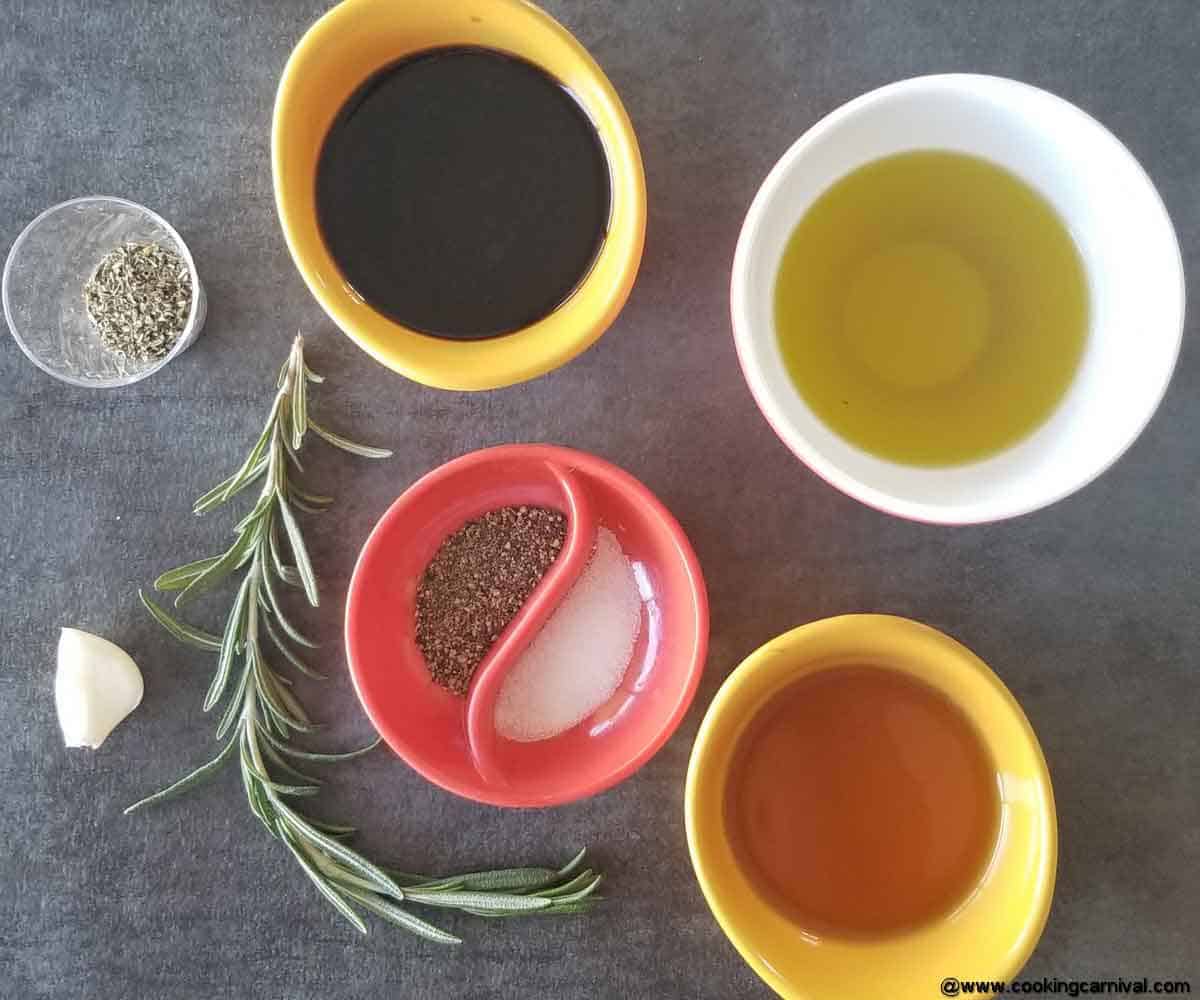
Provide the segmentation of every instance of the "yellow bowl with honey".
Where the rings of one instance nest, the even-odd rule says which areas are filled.
[[[780,995],[795,1000],[844,1000],[849,997],[888,997],[894,1000],[924,1000],[956,989],[958,981],[991,981],[1012,979],[1030,956],[1047,918],[1055,881],[1057,842],[1055,807],[1047,768],[1035,735],[1019,706],[998,677],[972,652],[938,631],[907,619],[881,615],[849,615],[815,622],[787,632],[753,652],[726,680],[702,722],[690,761],[685,800],[687,835],[693,864],[705,896],[723,930],[754,971]],[[980,867],[959,897],[942,911],[908,927],[882,932],[859,932],[811,922],[779,899],[739,849],[738,819],[729,811],[743,776],[738,764],[747,736],[783,694],[803,694],[813,680],[868,666],[944,701],[976,734],[995,792],[995,826]],[[778,759],[780,795],[793,795],[806,781],[804,762]],[[880,880],[873,888],[885,916],[898,912],[893,895],[904,890],[903,872]],[[847,810],[861,807],[858,797],[872,794],[841,777],[822,786],[846,797]],[[889,834],[889,814],[880,808],[877,834],[885,844]],[[913,800],[910,808],[938,814],[938,802]],[[842,719],[829,719],[827,732],[835,733]],[[855,872],[856,892],[864,890]],[[754,821],[771,822],[765,813]]]

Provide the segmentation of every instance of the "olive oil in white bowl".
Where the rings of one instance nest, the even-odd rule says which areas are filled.
[[[735,255],[731,286],[731,314],[740,363],[759,407],[787,446],[826,481],[865,503],[898,516],[938,523],[976,523],[1019,515],[1053,503],[1094,480],[1124,453],[1151,419],[1170,381],[1181,343],[1185,297],[1182,262],[1174,230],[1154,185],[1130,152],[1097,121],[1067,101],[1026,84],[984,75],[950,74],[902,81],[861,96],[818,122],[786,152],[764,181],[747,214]],[[1079,358],[1065,391],[1035,428],[985,457],[936,458],[886,457],[863,446],[822,417],[793,379],[777,328],[775,286],[790,240],[808,211],[839,181],[866,165],[895,155],[930,150],[961,154],[987,161],[1015,176],[1049,204],[1077,247],[1087,285],[1087,327]]]
[[[945,151],[914,151],[883,158],[856,169],[822,194],[799,222],[783,254],[775,284],[775,322],[784,364],[804,399],[828,426],[852,443],[881,458],[916,465],[951,465],[987,457],[1025,438],[1048,418],[1065,394],[1080,364],[1088,327],[1088,288],[1082,260],[1066,227],[1047,201],[1016,175],[981,158]]]

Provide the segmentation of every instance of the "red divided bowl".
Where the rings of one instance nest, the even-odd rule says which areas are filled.
[[[632,774],[668,740],[690,705],[706,659],[709,623],[707,597],[698,561],[679,524],[646,487],[622,470],[588,453],[547,445],[509,445],[477,451],[443,465],[414,484],[383,515],[363,547],[349,589],[346,613],[347,655],[356,690],[372,722],[393,750],[431,782],[472,800],[504,806],[548,806],[580,799],[608,788]],[[580,724],[554,738],[517,743],[498,737],[491,724],[495,696],[506,672],[564,597],[589,557],[597,523],[612,531],[632,564],[642,598],[642,622],[632,659],[617,693]],[[432,681],[414,638],[414,607],[419,577],[445,538],[466,522],[496,507],[525,504],[551,507],[567,514],[569,527],[565,549],[477,670],[466,698],[453,695]]]

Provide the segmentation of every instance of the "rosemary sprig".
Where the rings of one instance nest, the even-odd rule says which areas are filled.
[[[309,492],[294,475],[308,430],[333,446],[366,458],[386,458],[391,452],[354,443],[316,423],[308,413],[307,384],[324,381],[304,363],[302,338],[298,336],[280,373],[277,391],[262,432],[238,469],[194,503],[197,515],[215,509],[261,479],[259,498],[235,529],[235,540],[225,552],[166,571],[155,582],[156,590],[176,592],[176,606],[242,573],[222,634],[208,632],[185,623],[139,590],[145,608],[174,638],[217,655],[217,667],[203,705],[206,712],[225,702],[215,734],[226,741],[215,757],[173,784],[131,805],[125,813],[173,798],[206,779],[237,756],[249,808],[272,835],[284,844],[319,892],[359,931],[366,932],[363,910],[435,942],[455,944],[461,940],[410,912],[409,905],[454,909],[487,918],[577,913],[593,906],[601,876],[585,866],[583,850],[561,868],[515,868],[441,877],[408,874],[374,863],[345,843],[355,829],[307,817],[294,802],[317,793],[321,783],[296,765],[345,761],[373,749],[379,742],[345,753],[316,753],[293,745],[294,733],[310,733],[317,728],[293,690],[292,680],[277,668],[276,654],[303,675],[319,678],[295,647],[316,648],[284,612],[280,586],[300,588],[311,606],[319,605],[319,588],[295,510],[316,514],[328,508],[333,498]]]

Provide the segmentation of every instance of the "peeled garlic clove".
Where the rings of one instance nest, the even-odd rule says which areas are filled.
[[[96,635],[74,628],[63,628],[58,645],[55,697],[58,717],[67,747],[98,748],[117,725],[139,705],[143,695],[143,681],[141,673],[131,657],[116,645]]]

